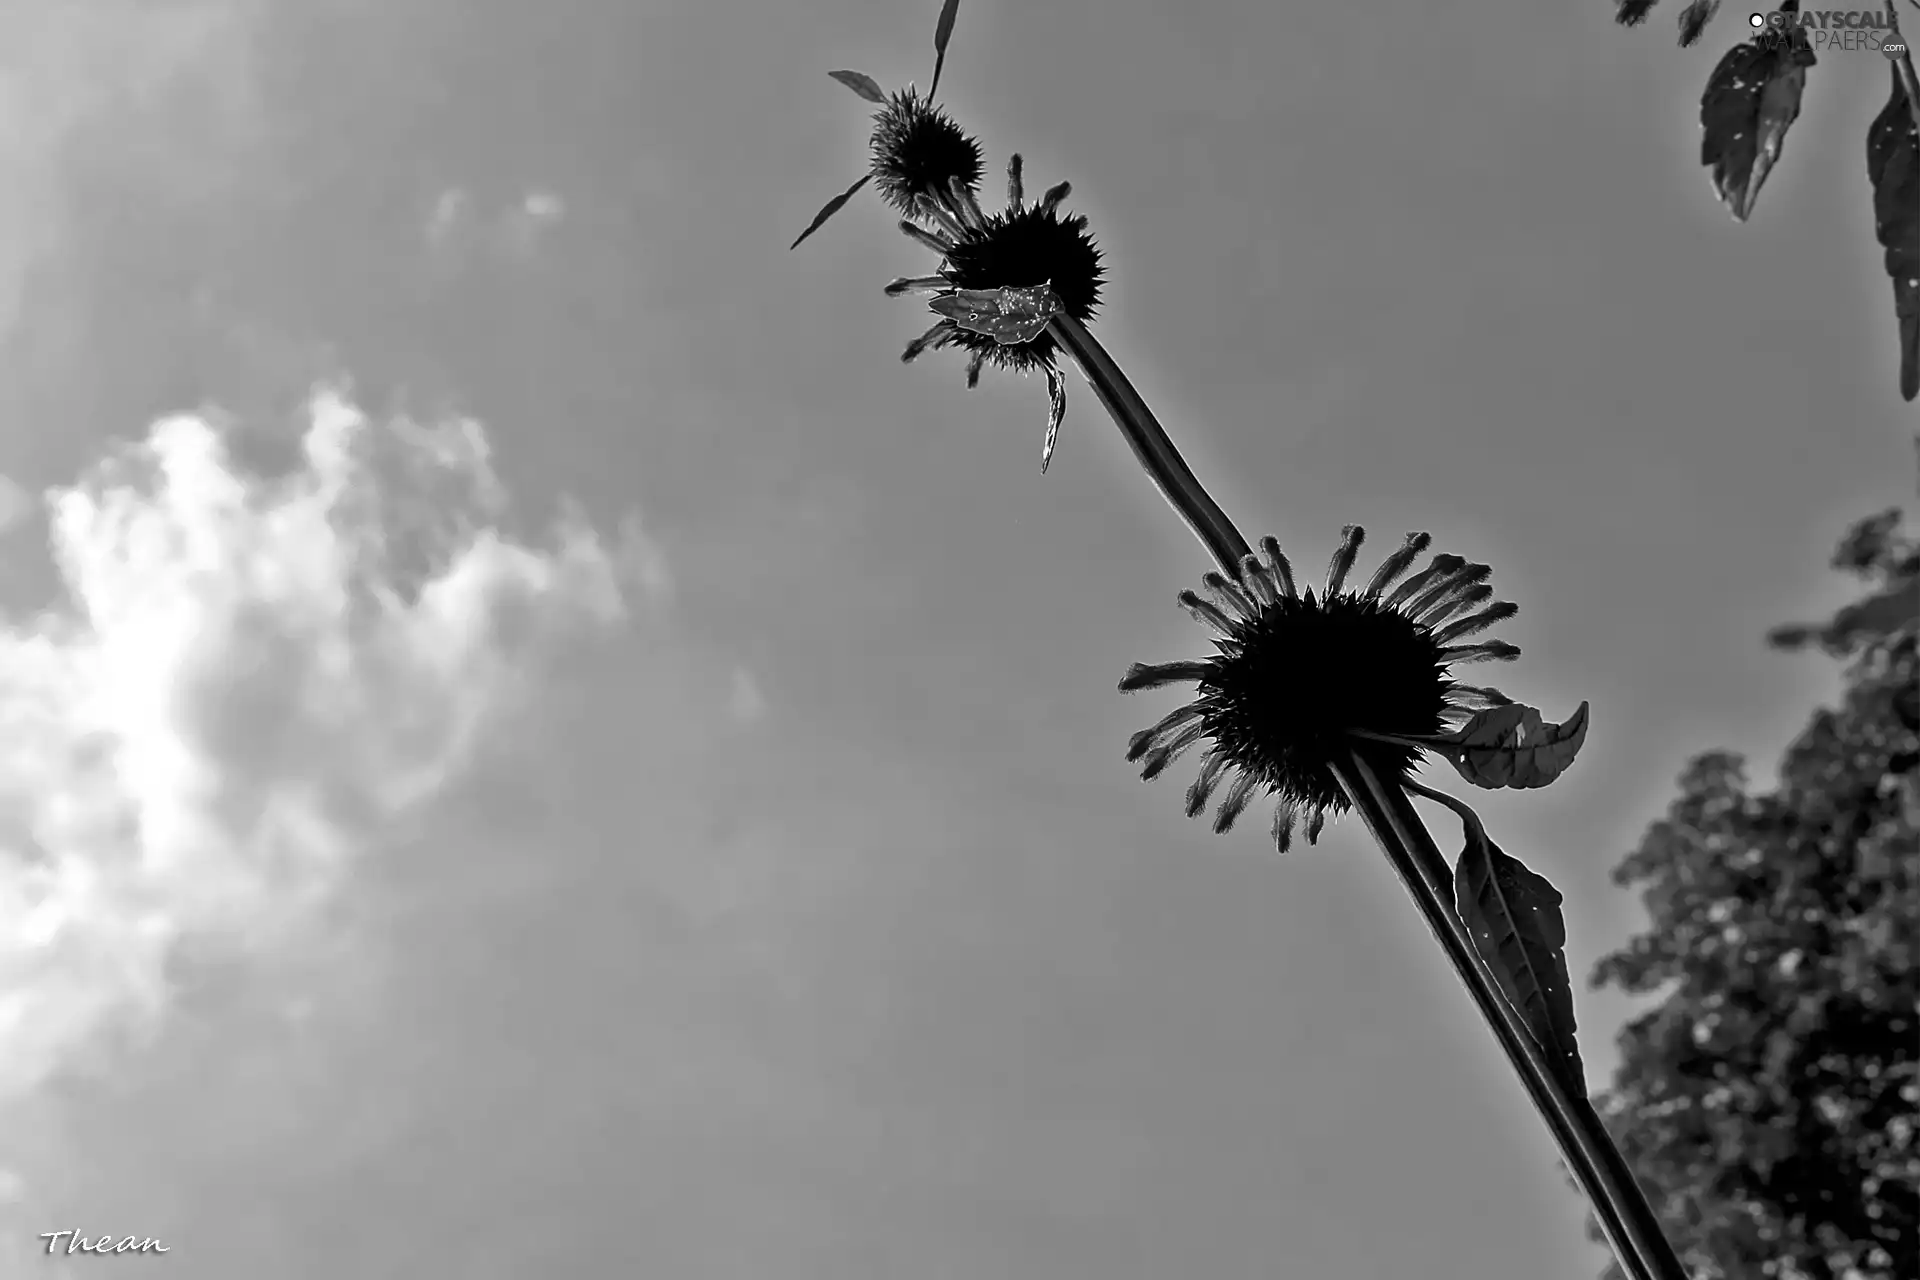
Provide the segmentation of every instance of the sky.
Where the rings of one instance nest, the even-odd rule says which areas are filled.
[[[1281,859],[1252,819],[1226,838],[1180,816],[1181,780],[1141,784],[1123,751],[1172,701],[1114,691],[1126,666],[1200,652],[1174,596],[1209,567],[1076,377],[1052,469],[1039,474],[1044,385],[896,355],[929,318],[881,285],[932,266],[865,195],[794,252],[790,240],[864,162],[867,109],[826,72],[927,83],[932,2],[101,1],[0,5],[0,608],[0,1228],[18,1274],[62,1275],[98,1261],[44,1255],[43,1231],[157,1238],[183,1276],[814,1276],[1587,1278],[1603,1264],[1545,1133],[1357,822]],[[1822,658],[1769,652],[1761,635],[1847,598],[1825,561],[1850,520],[1913,499],[1913,411],[1896,399],[1888,290],[1871,237],[1862,138],[1888,84],[1877,54],[1827,56],[1750,225],[1730,221],[1697,165],[1697,92],[1745,15],[1726,12],[1695,51],[1673,47],[1671,8],[1623,33],[1606,4],[1306,7],[1205,0],[966,0],[940,90],[998,167],[1018,148],[1033,190],[1067,178],[1111,265],[1101,336],[1249,539],[1270,533],[1310,565],[1354,522],[1373,533],[1363,566],[1411,529],[1494,569],[1523,656],[1498,683],[1554,719],[1591,700],[1588,745],[1551,790],[1474,797],[1497,840],[1561,887],[1576,980],[1644,918],[1608,880],[1700,750],[1747,750],[1758,780],[1835,680]],[[1576,992],[1590,1082],[1604,1086],[1627,1002]]]

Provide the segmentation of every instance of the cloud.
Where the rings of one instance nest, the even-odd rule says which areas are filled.
[[[501,529],[509,505],[477,423],[375,422],[336,395],[314,398],[298,465],[284,477],[254,475],[231,458],[222,426],[201,417],[170,417],[47,497],[50,547],[69,599],[35,619],[0,628],[0,1105],[66,1072],[100,1063],[127,1037],[155,1027],[168,1009],[180,967],[207,958],[263,958],[313,923],[346,872],[403,819],[442,798],[532,692],[556,647],[625,618],[632,584],[658,598],[668,580],[663,563],[631,521],[610,546],[577,513],[565,512],[543,540],[521,541]]]
[[[513,203],[483,209],[470,192],[457,186],[441,191],[426,219],[425,234],[429,248],[443,265],[456,267],[479,262],[510,264],[529,261],[566,214],[566,205],[558,194],[539,188],[528,188]]]

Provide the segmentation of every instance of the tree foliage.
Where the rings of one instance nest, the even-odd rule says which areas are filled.
[[[1702,754],[1682,773],[1679,797],[1614,873],[1616,884],[1642,886],[1650,927],[1596,965],[1593,985],[1665,997],[1620,1033],[1621,1064],[1599,1104],[1625,1156],[1641,1177],[1684,1260],[1701,1280],[1892,1280],[1920,1275],[1920,1028],[1916,908],[1920,833],[1920,542],[1902,537],[1897,510],[1856,524],[1832,562],[1868,584],[1862,599],[1823,624],[1780,628],[1768,638],[1779,648],[1816,647],[1847,663],[1841,704],[1821,710],[1785,754],[1776,790],[1751,793],[1739,755]]]

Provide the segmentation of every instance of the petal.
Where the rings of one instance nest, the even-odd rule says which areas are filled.
[[[1284,854],[1290,850],[1296,814],[1293,805],[1283,798],[1276,804],[1271,828],[1271,832],[1277,851]]]
[[[1227,765],[1227,758],[1216,750],[1209,752],[1203,761],[1201,771],[1186,793],[1185,814],[1189,819],[1197,816],[1215,790]]]
[[[931,347],[943,346],[956,331],[950,320],[942,319],[908,344],[901,356],[902,362],[912,362]]]
[[[1011,156],[1008,169],[1008,180],[1007,185],[1009,212],[1016,214],[1022,212],[1024,192],[1022,177],[1023,162],[1020,154],[1016,153]]]
[[[1519,610],[1518,604],[1510,602],[1501,602],[1452,623],[1435,634],[1435,642],[1445,645],[1466,636],[1476,634],[1515,616]]]
[[[1270,607],[1278,604],[1279,596],[1277,585],[1258,556],[1250,554],[1242,558],[1240,568],[1242,585],[1264,606]]]
[[[1232,620],[1216,606],[1200,597],[1196,592],[1189,589],[1180,592],[1178,598],[1180,604],[1199,621],[1211,626],[1225,635],[1233,635],[1236,629]]]
[[[1310,815],[1306,827],[1306,838],[1309,845],[1316,844],[1318,839],[1324,828],[1327,817],[1327,810],[1323,808],[1315,808]]]
[[[1198,722],[1182,730],[1147,754],[1141,775],[1144,780],[1153,780],[1207,733],[1204,722]]]
[[[1427,567],[1401,584],[1385,602],[1387,608],[1396,609],[1405,601],[1421,590],[1437,576],[1450,574],[1467,563],[1463,558],[1445,553],[1436,555]]]
[[[1364,529],[1357,525],[1348,525],[1343,527],[1340,544],[1332,556],[1326,577],[1323,595],[1329,598],[1339,593],[1364,541]]]
[[[1045,192],[1037,208],[1043,216],[1051,215],[1056,212],[1061,202],[1070,194],[1071,188],[1070,183],[1063,181]]]
[[[1521,651],[1517,646],[1501,641],[1487,641],[1469,645],[1442,648],[1435,657],[1441,665],[1472,663],[1482,661],[1501,661],[1515,659]]]
[[[1214,834],[1224,834],[1229,830],[1251,801],[1257,782],[1257,775],[1241,769],[1236,775],[1216,813],[1213,828]]]
[[[986,356],[985,350],[975,350],[969,360],[966,371],[967,387],[972,389],[977,387]]]
[[[1484,582],[1453,589],[1439,597],[1424,610],[1415,615],[1415,622],[1432,630],[1460,613],[1475,608],[1491,598],[1494,590],[1490,584]]]
[[[1202,579],[1203,585],[1227,608],[1233,609],[1249,620],[1259,615],[1259,610],[1245,591],[1218,572],[1207,572]]]
[[[903,234],[944,257],[953,251],[954,247],[952,242],[909,221],[902,220],[898,225]]]
[[[897,278],[887,284],[884,290],[887,296],[897,297],[910,292],[943,292],[953,289],[953,283],[944,276],[934,275],[930,276]]]
[[[1431,536],[1423,531],[1407,534],[1402,546],[1390,555],[1375,572],[1362,593],[1366,598],[1375,598],[1404,573],[1412,562],[1431,543]]]
[[[1259,545],[1268,562],[1269,568],[1279,586],[1283,596],[1292,597],[1298,594],[1292,577],[1290,565],[1280,548],[1277,539],[1269,535],[1261,539]]]
[[[1185,661],[1160,664],[1133,664],[1123,677],[1118,688],[1124,692],[1144,691],[1183,681],[1199,682],[1211,673],[1212,664],[1200,661]]]
[[[1126,759],[1130,762],[1135,761],[1157,746],[1164,745],[1162,741],[1166,736],[1200,718],[1205,710],[1199,703],[1187,703],[1174,710],[1150,727],[1133,735],[1130,741]]]

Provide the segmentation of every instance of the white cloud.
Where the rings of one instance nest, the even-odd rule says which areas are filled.
[[[566,215],[566,204],[558,194],[541,188],[529,188],[514,202],[501,207],[482,208],[467,190],[453,186],[438,194],[426,218],[425,234],[428,245],[444,266],[461,267],[479,261],[505,263],[528,262]]]
[[[621,620],[628,580],[657,596],[665,569],[632,523],[610,547],[576,514],[566,513],[541,543],[520,542],[498,528],[508,499],[489,465],[486,438],[475,423],[373,422],[339,397],[315,398],[299,467],[283,478],[247,474],[229,458],[220,429],[201,417],[172,417],[48,498],[51,549],[71,599],[29,623],[0,628],[0,1104],[91,1060],[166,1010],[173,970],[185,957],[261,955],[308,924],[352,861],[377,847],[381,829],[448,792],[494,726],[526,696],[556,641]]]

